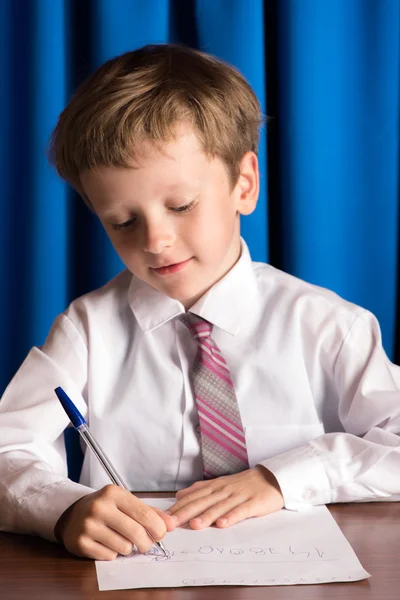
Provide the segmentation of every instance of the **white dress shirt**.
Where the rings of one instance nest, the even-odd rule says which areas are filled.
[[[93,434],[130,488],[135,491],[177,490],[203,478],[198,418],[188,373],[196,352],[196,343],[185,326],[176,317],[184,312],[184,306],[124,271],[105,286],[76,300],[56,319],[42,348],[33,348],[7,388],[0,404],[0,529],[35,534],[54,540],[54,525],[64,510],[77,499],[111,482],[90,450],[86,450],[79,484],[68,480],[63,432],[70,423],[53,390],[61,385],[83,413]],[[286,508],[295,510],[312,505],[339,502],[400,499],[400,368],[390,362],[382,349],[379,325],[373,314],[336,296],[333,292],[314,286],[263,263],[252,263],[247,246],[242,239],[242,255],[237,264],[190,309],[213,324],[213,336],[231,370],[245,433],[250,467],[260,463],[272,471],[280,484]]]

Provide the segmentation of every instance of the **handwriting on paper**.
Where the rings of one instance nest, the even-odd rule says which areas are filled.
[[[179,550],[169,549],[166,556],[161,550],[154,546],[147,552],[142,554],[135,549],[128,557],[120,557],[119,560],[136,559],[136,561],[141,559],[145,561],[160,562],[170,561],[177,562],[196,561],[207,562],[211,561],[216,562],[221,562],[221,559],[227,559],[231,562],[252,562],[278,562],[310,560],[326,560],[324,551],[317,547],[305,549],[295,545],[280,548],[274,547],[241,547],[227,548],[218,546],[206,545],[190,549],[181,549]]]

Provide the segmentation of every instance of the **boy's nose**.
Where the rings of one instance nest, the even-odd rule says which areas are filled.
[[[144,238],[143,248],[144,252],[147,252],[153,254],[160,254],[166,249],[172,246],[175,240],[175,236],[173,232],[168,230],[164,227],[162,228],[156,228],[148,229]]]

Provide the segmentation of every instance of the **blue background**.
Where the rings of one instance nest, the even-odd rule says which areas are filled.
[[[41,345],[55,317],[73,298],[104,283],[122,268],[101,227],[73,191],[64,184],[46,162],[47,141],[56,121],[77,85],[107,58],[147,43],[175,41],[205,50],[233,63],[241,70],[256,91],[264,110],[271,118],[263,132],[260,146],[261,194],[257,212],[242,220],[242,233],[248,243],[254,260],[266,261],[304,279],[329,288],[374,312],[381,323],[384,345],[390,358],[398,359],[397,322],[399,155],[399,72],[400,0],[146,0],[0,0],[0,75],[3,89],[0,95],[0,285],[0,392],[4,389],[32,345]]]

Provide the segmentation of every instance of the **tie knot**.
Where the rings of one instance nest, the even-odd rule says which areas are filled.
[[[192,313],[184,313],[180,318],[183,324],[186,325],[193,337],[197,339],[202,338],[210,337],[212,330],[213,326],[211,323]]]

